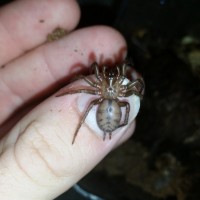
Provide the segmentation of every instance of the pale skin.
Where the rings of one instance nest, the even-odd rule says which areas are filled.
[[[85,175],[112,150],[128,139],[133,132],[135,125],[135,121],[131,122],[126,126],[117,130],[117,134],[110,140],[103,142],[88,126],[84,126],[79,134],[78,139],[74,145],[71,145],[72,138],[81,114],[77,108],[77,95],[66,96],[62,98],[55,98],[55,95],[50,96],[59,85],[59,81],[66,77],[70,77],[77,63],[90,67],[90,60],[100,62],[107,60],[115,61],[116,57],[122,49],[126,49],[126,44],[124,38],[116,31],[108,27],[99,26],[91,27],[71,32],[76,26],[80,17],[80,11],[76,2],[72,0],[61,0],[53,1],[45,0],[41,1],[37,0],[33,1],[19,0],[1,8],[0,13],[0,113],[0,134],[2,138],[0,142],[0,189],[1,199],[7,200],[40,199],[53,199],[61,194],[72,186]],[[46,36],[57,27],[61,27],[67,29],[69,34],[62,39],[51,43],[45,43]],[[124,50],[121,59],[126,55],[126,51]],[[30,108],[38,104],[39,105],[30,110]]]

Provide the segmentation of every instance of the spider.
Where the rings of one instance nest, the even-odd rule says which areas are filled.
[[[91,66],[94,71],[95,77],[95,81],[89,77],[81,76],[80,78],[84,80],[92,88],[90,89],[86,88],[62,90],[55,96],[58,97],[65,95],[80,93],[84,93],[92,95],[98,95],[99,97],[95,99],[90,102],[78,125],[76,129],[73,137],[72,144],[74,144],[77,135],[80,129],[92,107],[96,105],[98,106],[96,114],[96,118],[98,126],[103,132],[103,140],[105,140],[107,134],[109,134],[109,139],[111,139],[112,133],[115,130],[126,125],[127,125],[129,118],[130,106],[129,102],[123,100],[119,100],[119,97],[128,97],[132,95],[136,95],[140,97],[141,100],[143,96],[144,84],[143,79],[138,79],[132,82],[130,81],[126,84],[123,83],[126,78],[126,68],[128,65],[125,61],[121,66],[117,66],[114,68],[109,68],[103,65],[101,73],[98,65],[95,61]],[[123,121],[121,124],[122,113],[121,108],[125,106],[125,116]]]

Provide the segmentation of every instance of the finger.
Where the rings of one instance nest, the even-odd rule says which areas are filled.
[[[55,28],[60,27],[65,29],[68,31],[72,30],[78,22],[80,13],[79,12],[79,8],[76,1],[70,0],[60,0],[54,1],[44,0],[42,1],[38,0],[30,1],[23,0],[19,1],[15,1],[1,8],[0,13],[0,64],[0,68],[9,61],[23,54],[24,52],[36,47],[37,46],[46,41],[47,35],[52,32]]]
[[[114,62],[123,59],[126,53],[126,44],[124,39],[119,32],[107,27],[99,26],[87,28],[73,32],[74,33],[68,35],[67,37],[56,42],[47,44],[12,62],[2,69],[0,75],[0,82],[1,80],[0,89],[1,108],[0,117],[0,122],[4,121],[7,118],[18,108],[35,96],[43,94],[54,86],[60,80],[67,76],[74,74],[82,69],[88,68],[94,61],[101,63],[109,60]]]
[[[3,167],[4,172],[0,176],[0,192],[4,199],[26,199],[30,196],[34,199],[53,199],[68,189],[86,174],[101,160],[114,148],[116,144],[128,137],[132,134],[131,126],[128,125],[115,131],[111,140],[107,138],[104,142],[97,134],[98,130],[93,127],[92,123],[88,124],[87,121],[81,128],[74,144],[71,144],[74,132],[83,113],[79,109],[79,100],[85,98],[86,94],[71,95],[60,97],[53,96],[41,104],[15,126],[10,133],[6,136],[2,142],[3,150],[0,161],[0,171]],[[131,107],[137,106],[131,104]],[[89,100],[92,100],[90,95]]]

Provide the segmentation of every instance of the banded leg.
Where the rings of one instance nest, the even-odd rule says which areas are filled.
[[[96,82],[94,82],[86,77],[83,77],[84,80],[91,86],[96,88],[100,88],[100,85]]]
[[[78,76],[75,80],[79,80],[82,79],[86,82],[91,86],[96,88],[100,88],[99,84],[96,82],[94,82],[88,78],[82,75]]]
[[[137,91],[141,93],[143,91],[144,87],[144,83],[142,79],[138,79],[133,82],[130,82],[127,86],[127,88],[128,90],[133,88],[134,86],[137,90]]]
[[[108,133],[104,132],[103,135],[103,141],[105,141],[106,135]]]
[[[107,133],[105,131],[103,134],[103,141],[105,141],[106,135]],[[109,132],[108,135],[109,133],[109,138],[111,141],[112,133],[112,132]]]
[[[112,134],[112,132],[110,132],[109,135],[109,140],[111,140]]]
[[[131,90],[130,90],[124,93],[119,95],[121,97],[128,97],[134,94],[135,95],[139,97],[141,98],[139,99],[143,99],[143,94],[142,94],[137,91],[133,89]]]
[[[124,62],[121,67],[121,75],[122,77],[126,77],[126,70],[127,64],[128,63]]]
[[[56,97],[58,97],[70,94],[83,93],[95,95],[100,95],[100,92],[97,90],[82,89],[73,89],[69,90],[71,89],[65,89],[67,90],[63,89],[63,90],[61,89],[56,95]]]
[[[89,112],[92,108],[95,104],[96,105],[100,104],[100,103],[102,100],[102,98],[98,98],[100,99],[96,99],[92,101],[89,105],[82,118],[77,127],[73,137],[72,144],[74,144],[75,140],[80,128],[84,122]]]
[[[95,61],[91,66],[92,69],[94,69],[96,78],[101,82],[102,82],[102,78],[99,72],[99,67],[97,63]]]
[[[118,126],[118,128],[124,126],[128,124],[129,115],[130,109],[130,104],[127,102],[123,101],[119,101],[118,103],[120,107],[126,107],[125,118],[124,117],[124,122]]]
[[[143,98],[144,82],[140,79],[135,80],[137,81],[131,82],[128,84],[123,86],[122,84],[122,87],[124,91],[120,93],[119,97],[120,96],[123,97],[127,97],[132,95],[134,94],[138,96],[142,99]]]

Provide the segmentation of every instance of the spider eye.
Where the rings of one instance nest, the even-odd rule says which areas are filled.
[[[109,70],[108,68],[108,73],[107,73],[109,77],[110,78],[114,78],[116,75],[116,70],[114,68],[110,68]]]
[[[105,66],[103,69],[103,73],[107,78],[111,79],[115,78],[118,74],[118,72],[116,68],[114,67],[109,67]]]
[[[112,71],[109,72],[109,77],[114,77],[115,73]]]

